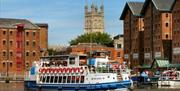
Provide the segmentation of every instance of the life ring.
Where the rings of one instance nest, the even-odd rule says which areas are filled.
[[[41,73],[45,73],[45,68],[42,68],[41,71]]]
[[[63,72],[62,68],[59,68],[58,71],[58,73],[62,73]]]
[[[44,73],[47,73],[48,71],[48,69],[44,68]]]
[[[73,73],[72,69],[74,68],[69,68],[69,73]]]
[[[56,68],[52,68],[52,73],[55,73],[56,72]]]
[[[47,73],[50,73],[51,71],[51,69],[49,68],[47,68]]]
[[[58,73],[59,69],[58,71],[58,68],[55,68],[55,73]]]

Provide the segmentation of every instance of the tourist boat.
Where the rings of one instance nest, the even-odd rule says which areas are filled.
[[[29,72],[30,73],[26,75],[24,83],[26,89],[48,89],[69,90],[104,90],[117,89],[121,89],[130,88],[132,85],[132,81],[128,78],[130,78],[130,72],[125,70],[128,68],[122,68],[124,69],[119,68],[114,70],[114,69],[107,65],[104,65],[108,63],[108,59],[107,57],[103,58],[91,58],[86,60],[86,56],[84,55],[61,55],[59,56],[42,57],[40,61],[34,62]]]
[[[160,77],[158,83],[159,86],[172,86],[172,87],[176,86],[180,86],[180,71],[174,70],[165,70]]]

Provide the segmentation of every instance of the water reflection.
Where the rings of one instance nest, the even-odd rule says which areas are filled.
[[[23,87],[24,83],[20,82],[16,82],[8,83],[0,82],[0,91],[24,91],[24,85]]]
[[[1,82],[0,83],[0,91],[39,91],[37,90],[24,90],[24,83],[20,82],[5,83]],[[138,88],[133,90],[134,91],[180,91],[180,87],[161,87],[157,88],[157,87],[146,86],[142,86]],[[113,91],[130,91],[126,89],[122,89],[120,90],[110,90]],[[56,90],[47,90],[43,89],[40,91],[58,91]]]
[[[164,87],[151,86],[141,86],[134,90],[135,91],[180,91],[180,87],[170,87],[164,86],[166,87],[162,86]]]

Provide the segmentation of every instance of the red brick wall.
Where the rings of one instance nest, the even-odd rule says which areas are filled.
[[[180,0],[176,0],[176,2],[172,11],[173,21],[173,36],[172,34],[173,38],[172,45],[173,51],[172,62],[175,63],[180,63]]]
[[[21,71],[18,71],[17,68],[16,55],[17,57],[16,52],[16,46],[17,48],[16,37],[17,29],[2,29],[1,27],[0,32],[0,51],[1,49],[0,54],[0,72],[6,72],[7,68],[6,64],[8,59],[7,55],[9,55],[9,61],[10,61],[8,65],[9,67],[8,66],[9,70],[9,74],[10,73],[16,74],[15,73],[19,74],[23,73],[26,63],[29,64],[30,67],[33,61],[38,61],[40,57],[39,44],[39,36],[40,38],[39,34],[39,30],[26,30],[22,32],[24,33],[25,31],[25,38],[24,36],[22,37],[26,39],[24,40],[27,40],[23,43],[25,47],[25,51],[23,51],[25,55],[24,54],[25,59],[25,63],[24,61],[20,67]],[[26,52],[29,52],[29,56],[26,56]],[[26,45],[26,41],[28,41],[30,42],[28,43],[30,44]],[[6,53],[6,55],[4,55],[3,51],[7,52]],[[30,32],[29,33],[27,37],[26,32]],[[3,44],[3,41],[6,41],[6,44]],[[34,41],[35,44],[34,47],[32,46]],[[6,34],[3,34],[3,33],[5,30]],[[35,34],[33,37],[33,32],[35,32]],[[34,51],[35,55],[33,57],[33,53]],[[9,38],[8,36],[9,33]],[[9,49],[7,49],[8,47]],[[9,50],[9,54],[8,51]],[[11,54],[12,52],[12,56]]]
[[[95,50],[103,51],[101,50],[105,51],[109,51],[110,52],[109,59],[113,61],[114,63],[114,61],[118,62],[123,63],[123,49],[115,50],[115,48],[113,47],[90,47],[92,48],[88,47],[71,47],[70,49],[70,53],[80,53],[84,54],[90,52],[90,50],[93,51],[97,51]],[[122,57],[118,57],[117,55],[119,51],[121,56]]]
[[[151,17],[152,13],[151,11],[152,7],[151,8],[152,4],[153,3],[149,3],[149,6],[148,4],[147,8],[145,12],[144,21],[144,63],[147,64],[151,64],[152,60],[151,56],[152,56],[151,52],[152,50],[152,46],[151,48],[152,42],[151,43],[152,40],[152,32],[151,34],[152,28],[152,21],[151,23],[152,15]]]
[[[131,52],[130,48],[131,42],[130,43],[131,40],[130,35],[131,37],[130,32],[130,25],[131,21],[130,23],[131,15],[131,11],[129,9],[126,11],[126,15],[124,19],[124,24],[123,22],[124,26],[124,61],[128,63],[130,63],[130,50]]]

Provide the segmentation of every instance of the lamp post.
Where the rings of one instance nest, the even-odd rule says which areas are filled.
[[[9,83],[9,79],[10,81],[9,76],[9,58],[10,60],[9,55],[9,29],[7,29],[6,42],[7,40],[6,45],[6,51],[7,49],[6,56],[6,77],[5,82],[8,83]]]
[[[10,81],[9,76],[9,60],[7,60],[6,63],[6,78],[5,82],[8,83],[9,83],[9,79]]]

